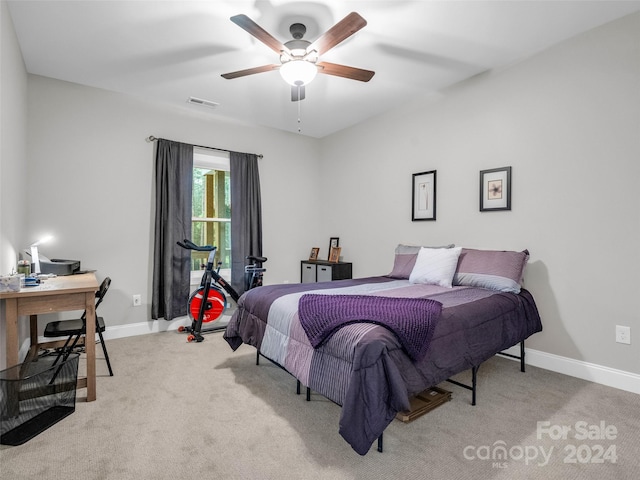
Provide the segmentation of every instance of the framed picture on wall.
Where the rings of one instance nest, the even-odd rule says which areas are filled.
[[[330,237],[330,240],[328,252],[328,260],[330,259],[331,255],[331,249],[339,246],[339,238],[337,237]]]
[[[480,211],[490,211],[511,210],[511,166],[480,171]]]
[[[412,221],[427,220],[436,220],[436,170],[412,174]]]
[[[311,261],[315,261],[318,260],[319,248],[320,247],[313,247],[311,250],[309,257],[310,262]]]

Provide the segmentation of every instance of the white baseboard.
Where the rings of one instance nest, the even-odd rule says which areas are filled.
[[[634,393],[640,394],[640,375],[633,373],[607,367],[531,349],[525,347],[525,364],[544,369]],[[133,324],[108,327],[104,334],[106,340],[176,330],[181,326],[190,324],[187,316],[170,321],[162,320],[155,320]],[[519,344],[505,351],[513,355],[520,355]],[[21,349],[22,359],[29,347],[27,338]],[[230,317],[225,315],[218,321],[221,325],[229,321]],[[42,336],[38,341],[46,341]]]
[[[191,320],[185,316],[168,321],[164,320],[154,320],[147,322],[111,327],[108,327],[103,335],[106,340],[146,334],[163,332],[176,330],[181,326],[187,326],[191,325]],[[226,325],[232,316],[224,315],[215,322],[216,327]],[[203,324],[203,329],[207,328],[207,324]]]
[[[103,335],[105,340],[109,340],[134,336],[178,330],[179,326],[187,326],[192,323],[187,316],[176,318],[170,321],[162,320],[154,320],[132,324],[120,325],[107,327]],[[28,351],[30,343],[28,337],[22,344],[20,350],[20,358],[25,358]],[[222,325],[226,325],[232,316],[224,315],[216,322]],[[53,339],[39,336],[37,341],[42,342],[50,341]]]
[[[638,394],[640,394],[640,375],[629,372],[569,358],[531,349],[525,348],[525,364],[533,366],[604,385]],[[515,355],[520,355],[520,348],[518,344],[505,352]]]

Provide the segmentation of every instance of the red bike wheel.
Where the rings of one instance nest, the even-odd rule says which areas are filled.
[[[214,321],[221,317],[226,308],[226,298],[222,292],[215,288],[211,287],[209,291],[202,322],[206,323]],[[194,321],[198,320],[203,299],[204,287],[200,287],[192,293],[189,299],[189,316],[193,322]]]

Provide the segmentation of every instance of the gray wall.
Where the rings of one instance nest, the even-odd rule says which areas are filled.
[[[26,243],[25,230],[26,205],[29,192],[27,178],[27,75],[9,12],[6,4],[3,0],[0,4],[0,184],[0,274],[6,274],[16,268],[17,255],[21,245]],[[5,351],[4,322],[0,322],[0,353]],[[0,302],[0,316],[4,317],[4,302]],[[28,332],[24,325],[20,325],[20,331],[23,336]],[[4,366],[4,355],[0,355],[0,369]]]
[[[266,282],[298,281],[299,260],[307,255],[309,247],[319,236],[320,226],[309,213],[317,209],[320,198],[316,181],[319,158],[318,140],[278,131],[226,122],[196,110],[174,110],[120,94],[37,76],[29,75],[29,174],[33,191],[40,192],[29,205],[27,230],[38,234],[50,231],[57,241],[39,248],[48,257],[80,259],[84,268],[96,269],[98,277],[111,276],[113,284],[103,311],[113,325],[137,324],[149,320],[153,234],[154,197],[154,144],[144,141],[150,135],[191,143],[264,154],[259,164],[262,187],[264,238],[264,254],[269,258]],[[142,307],[132,307],[132,294],[142,293]],[[168,328],[165,320],[149,323],[149,330]]]
[[[635,14],[570,40],[503,71],[485,74],[450,89],[437,98],[417,100],[388,114],[334,135],[323,142],[323,181],[340,194],[328,196],[323,205],[324,232],[341,236],[342,254],[354,263],[354,273],[359,276],[390,272],[392,265],[392,249],[400,242],[428,245],[454,243],[462,246],[495,249],[529,249],[532,255],[524,281],[539,303],[545,331],[533,337],[527,345],[547,353],[640,374],[640,313],[636,301],[638,290],[636,273],[640,267],[640,188],[640,14]],[[512,165],[513,169],[512,211],[506,212],[479,212],[479,170]],[[433,222],[411,222],[411,173],[437,169],[437,220]],[[633,345],[615,344],[615,324],[631,326]]]

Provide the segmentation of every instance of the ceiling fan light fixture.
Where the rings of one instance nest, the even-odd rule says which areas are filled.
[[[317,68],[315,64],[305,60],[292,60],[285,63],[280,67],[280,73],[283,79],[292,86],[301,85],[307,85],[314,79],[317,73]]]

